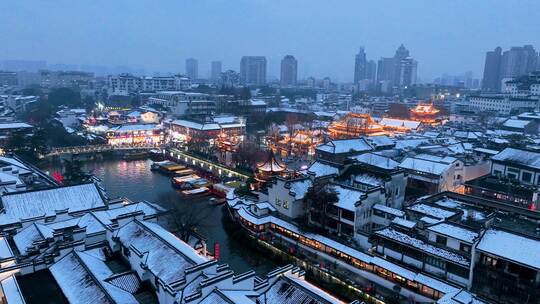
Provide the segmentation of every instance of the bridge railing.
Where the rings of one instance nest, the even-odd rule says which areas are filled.
[[[47,156],[53,156],[72,153],[75,154],[83,153],[100,152],[120,150],[139,150],[148,149],[159,148],[159,146],[151,145],[120,145],[122,146],[114,145],[89,145],[85,146],[60,147],[51,149]]]

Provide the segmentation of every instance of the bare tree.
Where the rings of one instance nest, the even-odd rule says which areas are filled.
[[[206,203],[206,200],[191,199],[188,201],[183,201],[178,193],[168,192],[159,195],[159,201],[163,204],[169,207],[168,222],[168,229],[179,237],[183,242],[188,242],[192,236],[196,236],[210,226],[211,219],[212,207]],[[193,204],[200,204],[195,209]]]

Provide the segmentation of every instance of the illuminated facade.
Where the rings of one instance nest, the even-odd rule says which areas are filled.
[[[164,139],[164,134],[163,130],[160,125],[148,124],[138,124],[134,125],[125,125],[121,126],[111,129],[107,132],[107,140],[109,145],[159,145],[163,143]]]
[[[287,166],[282,162],[276,159],[274,153],[270,153],[268,159],[264,162],[257,165],[257,169],[255,177],[258,181],[263,182],[268,180],[274,176],[286,176],[288,172],[287,171]]]
[[[241,120],[230,121],[218,123],[218,122],[201,123],[185,120],[174,120],[170,126],[170,136],[173,141],[190,143],[188,142],[207,141],[212,145],[217,144],[221,150],[234,151],[239,143],[243,141],[245,134],[245,122]]]
[[[328,128],[328,132],[333,139],[345,139],[358,137],[366,135],[378,133],[383,132],[383,127],[378,124],[373,120],[369,114],[348,113],[342,120],[332,122]]]
[[[269,138],[269,144],[272,150],[284,157],[291,155],[314,155],[316,147],[324,142],[324,133],[320,130],[297,130],[292,135],[287,133],[279,137],[279,139]]]
[[[412,119],[418,121],[422,121],[421,122],[430,124],[435,123],[438,117],[440,110],[436,109],[433,105],[434,104],[425,104],[419,103],[415,108],[410,110],[411,116]]]

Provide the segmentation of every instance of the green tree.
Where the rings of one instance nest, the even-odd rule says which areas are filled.
[[[338,197],[331,187],[327,185],[320,185],[314,184],[308,191],[304,197],[304,201],[306,205],[306,217],[303,224],[307,225],[310,219],[314,222],[318,223],[322,228],[326,228],[327,226],[328,215],[333,205],[338,202]]]
[[[57,107],[61,105],[72,107],[78,107],[82,106],[81,96],[79,91],[76,91],[70,88],[58,88],[51,91],[48,96],[48,100],[53,106]]]

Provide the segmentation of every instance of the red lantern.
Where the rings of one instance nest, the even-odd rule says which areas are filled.
[[[220,248],[218,243],[215,243],[214,248],[214,257],[217,261],[220,257]]]

